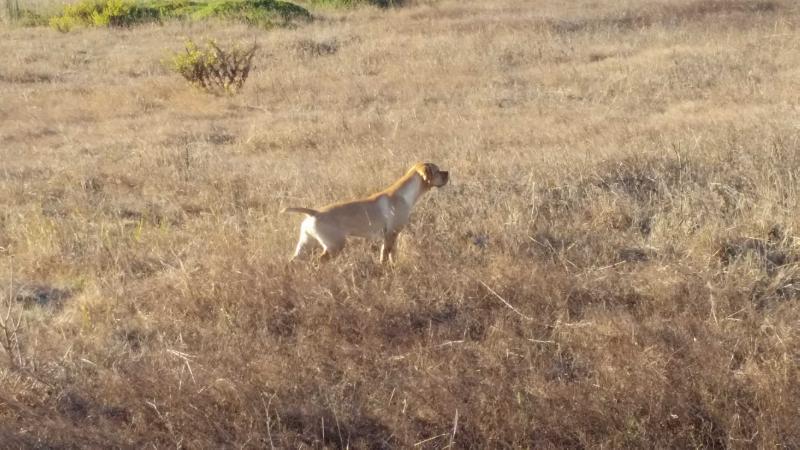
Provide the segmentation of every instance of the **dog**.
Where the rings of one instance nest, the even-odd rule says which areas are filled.
[[[316,240],[323,248],[322,260],[327,260],[339,253],[343,249],[347,237],[352,236],[376,240],[383,239],[379,262],[393,261],[394,247],[398,234],[408,223],[412,208],[422,195],[435,187],[439,188],[445,186],[449,179],[449,172],[440,170],[434,163],[417,163],[402,177],[389,187],[364,199],[334,204],[317,210],[307,208],[291,207],[283,209],[283,213],[290,212],[301,213],[307,216],[301,224],[300,237],[291,261],[301,256],[308,247]]]

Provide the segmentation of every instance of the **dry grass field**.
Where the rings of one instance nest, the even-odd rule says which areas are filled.
[[[799,448],[800,437],[800,7],[792,0],[518,1],[421,1],[395,9],[318,10],[313,24],[268,31],[238,25],[181,23],[59,33],[49,29],[0,25],[0,316],[0,440],[5,448]],[[332,263],[288,264],[301,217],[277,213],[285,206],[318,206],[383,189],[420,159],[451,170],[451,184],[426,196],[416,207],[394,265],[379,265],[377,244],[355,241]],[[188,38],[259,43],[254,70],[239,96],[215,96],[197,91],[161,63]]]

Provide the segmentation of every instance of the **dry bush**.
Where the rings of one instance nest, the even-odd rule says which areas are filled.
[[[186,43],[185,54],[176,54],[171,61],[172,68],[189,82],[209,92],[234,94],[239,92],[249,75],[257,48],[255,43],[248,46],[237,45],[228,50],[224,50],[213,40],[207,40],[205,51],[201,49],[191,40]]]
[[[496,1],[447,1],[385,11],[373,9],[321,12],[319,21],[297,30],[275,30],[268,38],[275,54],[253,56],[260,68],[236,96],[198,96],[159,63],[160,49],[186,32],[182,26],[86,31],[80,35],[42,35],[27,29],[0,29],[0,200],[0,275],[14,272],[14,309],[23,316],[25,372],[0,366],[0,441],[16,447],[82,447],[423,448],[793,448],[800,445],[800,370],[800,220],[800,141],[796,120],[796,78],[800,12],[793,2],[710,2],[658,0],[645,10],[614,2]],[[355,241],[331,264],[288,265],[299,219],[278,214],[287,204],[314,206],[369,193],[392,182],[416,160],[430,160],[451,171],[451,185],[423,197],[399,243],[399,261],[390,267],[376,264],[376,245]],[[232,41],[247,39],[249,28],[214,24],[209,31]],[[624,26],[633,12],[649,18]]]

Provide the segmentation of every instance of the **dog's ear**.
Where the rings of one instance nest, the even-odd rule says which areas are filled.
[[[434,165],[430,163],[418,163],[417,166],[417,171],[426,183],[430,183],[435,175],[436,169]]]

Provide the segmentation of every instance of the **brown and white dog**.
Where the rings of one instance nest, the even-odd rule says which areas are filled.
[[[327,259],[337,254],[344,247],[347,236],[353,236],[383,241],[380,258],[382,263],[388,258],[393,261],[392,255],[398,233],[407,225],[412,208],[421,196],[432,188],[444,186],[448,182],[449,172],[440,170],[434,163],[417,163],[406,174],[389,187],[364,199],[330,205],[318,210],[292,207],[286,208],[281,212],[298,212],[308,215],[301,224],[300,237],[292,260],[302,255],[312,241],[316,240],[324,249],[323,258]]]

